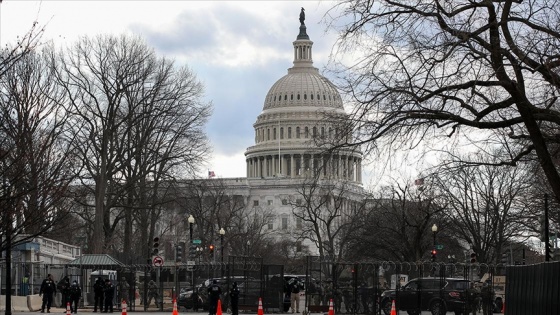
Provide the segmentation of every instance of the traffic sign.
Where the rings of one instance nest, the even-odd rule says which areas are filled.
[[[201,244],[201,240],[199,239],[195,239],[191,241],[193,242],[191,243],[196,244]]]
[[[442,245],[435,245],[435,248],[438,250],[442,250],[444,246]]]
[[[163,258],[160,256],[155,256],[153,259],[153,264],[155,267],[159,267],[163,266],[164,262]]]
[[[195,265],[195,261],[190,260],[186,262],[187,266],[194,266]]]

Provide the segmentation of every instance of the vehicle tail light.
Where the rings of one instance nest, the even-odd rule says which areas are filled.
[[[460,293],[455,291],[451,291],[453,292],[449,292],[449,295],[454,298],[460,298]]]

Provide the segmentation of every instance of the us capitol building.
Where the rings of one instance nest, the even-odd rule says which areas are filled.
[[[207,179],[210,181],[219,181],[231,194],[242,197],[246,206],[250,209],[271,209],[275,217],[264,230],[280,237],[296,234],[302,223],[293,213],[293,206],[300,203],[302,197],[299,192],[304,184],[328,182],[344,186],[349,205],[355,201],[362,201],[364,194],[362,183],[362,154],[359,150],[343,149],[329,152],[322,143],[330,143],[352,135],[341,132],[344,128],[329,122],[326,118],[331,116],[347,118],[341,97],[335,86],[313,66],[313,43],[306,32],[304,18],[300,17],[301,23],[297,37],[293,44],[293,67],[288,69],[288,73],[273,84],[265,97],[263,109],[254,124],[255,134],[255,144],[246,150],[246,178]],[[316,250],[316,246],[309,240],[302,243],[313,252]]]

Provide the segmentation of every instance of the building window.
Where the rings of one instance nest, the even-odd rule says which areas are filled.
[[[284,99],[286,102],[287,99],[287,95],[284,95]]]
[[[273,128],[273,140],[276,140],[277,136],[277,129],[275,128]]]
[[[288,218],[282,218],[282,230],[287,230],[288,228]]]
[[[305,92],[304,96],[304,100],[307,100],[307,94]]]
[[[291,139],[291,135],[292,129],[291,127],[288,127],[288,139]]]
[[[284,129],[282,126],[280,129],[280,139],[284,139]]]
[[[270,129],[267,129],[267,140],[270,140]]]
[[[253,202],[253,206],[259,206],[259,201],[258,200],[254,200]]]
[[[268,200],[268,205],[273,205],[273,200]]]
[[[309,138],[309,128],[307,127],[305,127],[305,138]]]
[[[313,138],[316,138],[317,136],[317,127],[313,127],[312,131],[313,133]]]
[[[296,127],[296,138],[300,138],[300,127]]]
[[[282,205],[287,205],[288,203],[287,199],[282,199]]]
[[[297,100],[300,100],[300,94],[297,94]]]

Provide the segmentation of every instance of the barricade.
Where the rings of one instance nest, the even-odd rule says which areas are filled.
[[[35,295],[28,295],[27,298],[27,304],[29,311],[38,311],[41,309],[42,301],[42,297],[37,294]]]

